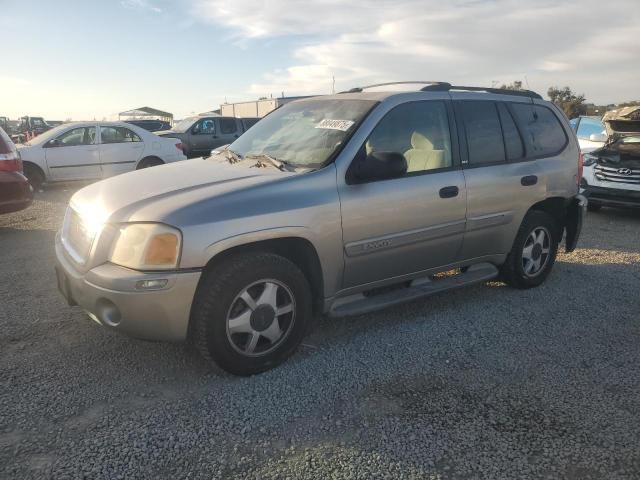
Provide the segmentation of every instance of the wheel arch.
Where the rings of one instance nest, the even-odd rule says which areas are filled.
[[[569,199],[562,197],[549,197],[532,205],[527,213],[534,210],[543,212],[551,216],[557,223],[561,238],[566,224],[567,208],[570,203]]]
[[[319,255],[313,243],[308,239],[298,236],[284,236],[282,237],[263,239],[231,246],[215,253],[207,262],[203,270],[205,271],[215,269],[220,263],[233,256],[249,254],[253,252],[269,252],[283,257],[289,260],[301,269],[308,281],[312,292],[314,313],[322,311],[324,296],[324,281],[322,268]]]
[[[156,160],[163,164],[167,163],[161,158],[156,155],[148,155],[140,159],[136,165],[136,170],[142,168],[142,164],[147,161],[154,160]]]
[[[22,160],[23,169],[23,171],[25,166],[35,168],[42,176],[45,183],[48,179],[48,173],[39,163],[29,160]]]

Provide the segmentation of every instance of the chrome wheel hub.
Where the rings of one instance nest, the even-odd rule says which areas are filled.
[[[551,236],[548,230],[544,227],[539,226],[533,229],[527,238],[522,253],[522,263],[524,274],[529,277],[534,277],[541,273],[549,261],[551,245]]]
[[[238,352],[247,356],[258,356],[268,354],[280,345],[291,331],[295,320],[295,300],[292,292],[287,286],[276,280],[270,279],[255,282],[243,289],[236,297],[232,303],[227,315],[227,336],[233,348]]]

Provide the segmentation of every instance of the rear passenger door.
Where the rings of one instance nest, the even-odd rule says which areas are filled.
[[[141,158],[144,152],[144,143],[141,137],[129,128],[111,125],[107,126],[102,125],[100,128],[100,157],[101,161],[102,177],[105,178],[134,170],[138,162]]]
[[[363,156],[375,151],[402,153],[407,160],[408,170],[404,177],[360,183],[350,180],[349,175],[339,187],[345,260],[344,287],[353,287],[447,265],[456,261],[461,248],[465,225],[466,198],[463,174],[459,167],[455,136],[455,125],[449,121],[452,113],[447,100],[405,102],[394,107],[385,114],[369,134],[358,155]]]
[[[514,104],[487,100],[456,100],[455,105],[456,117],[460,135],[462,163],[467,190],[467,220],[461,258],[468,259],[508,253],[525,213],[532,205],[545,198],[545,184],[535,154],[526,148],[524,125],[517,121],[511,106],[517,105],[530,111],[533,106],[530,102]]]
[[[238,138],[241,133],[238,123],[239,123],[237,119],[232,117],[218,117],[219,132],[219,136],[217,144],[213,147],[218,147],[224,145],[232,143]]]

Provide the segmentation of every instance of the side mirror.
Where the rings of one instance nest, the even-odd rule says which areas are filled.
[[[196,125],[192,127],[191,132],[192,134],[196,135],[200,133],[201,129],[200,125]]]
[[[592,134],[589,136],[589,140],[593,142],[606,142],[606,141],[608,137],[605,133],[599,133],[597,134]]]
[[[58,139],[52,139],[45,145],[48,147],[58,147],[62,145]]]
[[[360,155],[356,158],[353,172],[353,176],[358,181],[362,182],[395,178],[403,176],[407,170],[407,162],[403,154],[396,152],[387,152],[382,151],[378,152],[373,152],[367,156]]]

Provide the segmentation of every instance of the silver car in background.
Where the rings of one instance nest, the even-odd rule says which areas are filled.
[[[316,313],[337,316],[360,314],[450,289],[498,278],[517,288],[537,287],[550,274],[563,233],[568,252],[576,247],[586,203],[577,193],[581,175],[578,144],[564,115],[534,92],[500,90],[424,82],[415,91],[397,92],[392,85],[353,89],[346,93],[291,102],[270,114],[232,144],[214,151],[211,157],[122,175],[86,187],[72,196],[61,232],[56,236],[57,276],[60,290],[71,305],[79,304],[99,324],[140,338],[179,341],[191,338],[203,355],[233,374],[250,375],[276,366],[295,352]]]

